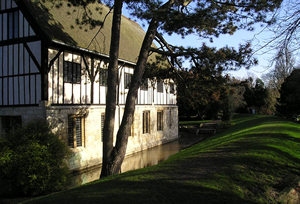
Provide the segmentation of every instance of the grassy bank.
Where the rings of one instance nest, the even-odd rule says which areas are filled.
[[[274,203],[286,187],[295,186],[300,176],[300,125],[295,123],[268,116],[239,116],[233,120],[232,127],[221,132],[192,147],[178,153],[159,165],[126,173],[108,178],[66,191],[46,196],[28,202],[53,203],[167,203]]]

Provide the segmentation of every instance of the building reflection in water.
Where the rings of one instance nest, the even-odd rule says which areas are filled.
[[[177,140],[169,143],[158,146],[130,155],[125,158],[121,167],[121,173],[128,171],[147,167],[155,165],[162,161],[166,160],[170,156],[176,153],[180,150],[180,145]],[[101,166],[99,165],[81,172],[76,174],[72,176],[71,181],[71,186],[75,186],[83,184],[99,179],[101,170]]]

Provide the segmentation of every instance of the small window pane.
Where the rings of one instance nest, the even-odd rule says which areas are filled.
[[[78,63],[66,61],[64,61],[64,71],[63,69],[64,75],[64,82],[67,83],[80,83],[81,81],[81,65]]]
[[[160,79],[157,83],[157,92],[161,92],[162,94],[163,90],[163,81],[161,80]]]
[[[146,91],[148,90],[148,80],[146,79],[144,80],[143,80],[141,84],[140,89]]]
[[[18,13],[19,15],[18,11],[15,11],[14,14],[14,38],[18,38],[19,32],[19,26],[18,21],[19,23],[19,18]]]
[[[173,83],[171,83],[170,86],[170,93],[173,94],[175,93],[175,87]]]
[[[83,129],[82,125],[83,118],[79,116],[69,116],[68,119],[68,145],[73,148],[83,146],[83,135],[82,131]]]
[[[125,89],[129,89],[130,84],[131,82],[132,74],[128,73],[125,73],[124,77],[125,77],[124,81],[124,85]]]
[[[99,72],[100,76],[99,77],[99,82],[101,86],[107,86],[107,82],[108,70],[107,69],[103,69],[101,68]]]
[[[81,119],[83,118],[79,117],[77,117],[75,118],[76,126],[76,143],[77,147],[80,146],[82,146],[82,121]]]
[[[144,111],[143,114],[143,131],[144,135],[146,133],[150,133],[150,111]]]
[[[163,130],[163,113],[164,112],[161,111],[157,112],[157,130]]]
[[[3,25],[2,18],[2,14],[0,14],[0,41],[4,40],[2,38],[2,23]]]
[[[8,13],[8,39],[13,39],[14,30],[13,32],[14,25],[13,22],[14,22],[13,19],[13,13]]]
[[[105,113],[101,113],[101,142],[103,142],[103,138],[104,132],[103,133],[104,129],[105,115]]]
[[[70,115],[68,118],[68,146],[73,147],[74,147],[74,122],[72,117]]]

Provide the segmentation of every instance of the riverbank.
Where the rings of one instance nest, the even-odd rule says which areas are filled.
[[[292,201],[299,193],[298,181],[300,181],[300,125],[289,121],[267,116],[247,115],[233,119],[231,127],[189,148],[183,150],[158,165],[110,177],[69,190],[34,199],[27,203],[275,203],[281,200],[283,202]]]

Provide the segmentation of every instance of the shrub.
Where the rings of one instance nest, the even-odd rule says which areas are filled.
[[[0,139],[0,178],[1,186],[0,193],[12,196],[21,195],[37,195],[59,190],[60,190],[66,185],[68,173],[68,169],[65,163],[66,156],[68,155],[68,149],[64,143],[56,135],[51,132],[49,127],[46,122],[37,121],[39,122],[32,123],[22,128],[20,128],[6,135]]]

